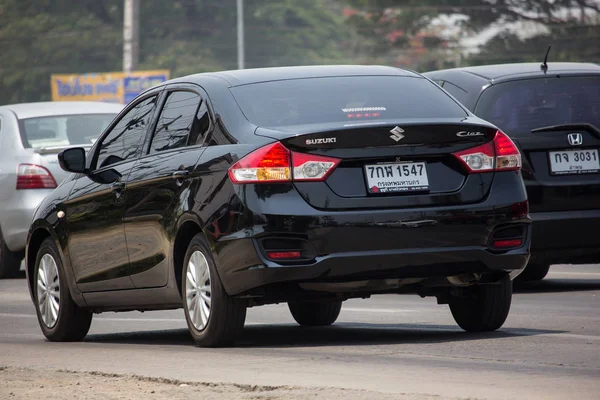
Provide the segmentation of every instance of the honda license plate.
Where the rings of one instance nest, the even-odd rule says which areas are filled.
[[[367,186],[369,193],[383,193],[398,192],[425,191],[429,189],[429,184],[425,162],[409,162],[405,163],[390,163],[370,165],[365,165],[365,171],[367,182]]]
[[[549,152],[550,170],[552,175],[567,174],[573,174],[594,173],[600,171],[600,160],[598,152],[598,149],[587,149],[585,150],[567,150],[563,151]]]

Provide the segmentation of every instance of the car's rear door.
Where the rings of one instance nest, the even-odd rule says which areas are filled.
[[[523,175],[527,187],[532,213],[600,209],[600,75],[560,76],[549,76],[541,78],[525,79],[493,85],[483,92],[475,110],[477,115],[497,125],[515,141],[522,151],[524,158]]]
[[[136,288],[160,287],[167,284],[172,253],[172,245],[177,229],[178,217],[190,207],[188,203],[189,196],[193,191],[196,177],[195,167],[204,149],[205,137],[211,126],[205,95],[197,85],[176,85],[167,88],[159,115],[146,140],[145,154],[134,166],[129,176],[124,216],[125,232],[131,268],[131,278]]]

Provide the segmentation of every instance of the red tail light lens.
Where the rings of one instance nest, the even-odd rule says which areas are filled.
[[[470,173],[474,173],[496,171],[519,170],[521,167],[521,156],[516,146],[508,136],[501,131],[497,131],[493,141],[482,145],[454,153],[454,154],[466,167]]]
[[[258,149],[242,158],[229,169],[229,176],[232,182],[237,184],[254,183],[277,183],[294,181],[324,181],[339,163],[339,159],[308,154],[292,152],[278,141]]]
[[[52,189],[57,187],[56,182],[51,173],[45,168],[41,166],[30,164],[19,164],[17,172],[17,179],[16,188],[17,190],[32,189]]]

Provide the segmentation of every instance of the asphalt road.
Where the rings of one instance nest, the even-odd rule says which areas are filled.
[[[293,321],[285,305],[249,309],[245,332],[238,347],[225,349],[203,349],[195,347],[185,328],[182,310],[146,313],[108,313],[95,316],[90,333],[83,343],[48,343],[41,335],[24,279],[0,281],[0,366],[26,367],[41,370],[48,368],[160,377],[192,382],[219,382],[258,385],[286,385],[306,387],[333,387],[401,394],[438,395],[443,398],[522,399],[600,399],[600,265],[582,266],[555,266],[543,283],[517,289],[507,323],[500,331],[490,334],[466,334],[456,326],[447,307],[437,305],[434,299],[403,295],[376,296],[367,300],[352,300],[345,303],[338,321],[334,326],[325,328],[299,328]]]

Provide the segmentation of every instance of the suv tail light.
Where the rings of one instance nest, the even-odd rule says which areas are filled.
[[[19,164],[17,172],[17,181],[16,188],[17,190],[28,189],[52,189],[57,187],[56,182],[51,173],[45,168],[41,166],[30,164]]]
[[[279,141],[260,148],[242,158],[229,169],[229,176],[232,182],[237,184],[254,183],[276,183],[296,181],[324,181],[339,163],[339,159],[290,151]]]
[[[501,131],[497,131],[493,140],[485,144],[479,146],[453,153],[466,167],[470,173],[517,170],[521,169],[521,154],[511,139]]]

